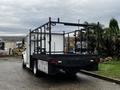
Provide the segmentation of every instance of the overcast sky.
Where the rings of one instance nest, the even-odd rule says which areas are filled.
[[[99,22],[107,26],[109,22],[109,20],[113,17],[117,19],[119,23],[120,19],[120,0],[0,0],[0,33],[27,33],[30,28],[34,28],[40,25],[48,20],[48,17],[52,17],[54,19],[60,17],[62,21],[66,21],[77,22],[78,18],[79,19],[82,24],[84,21],[93,22]]]

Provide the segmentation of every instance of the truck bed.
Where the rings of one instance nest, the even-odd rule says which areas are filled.
[[[86,55],[72,54],[56,54],[46,55],[34,54],[33,57],[34,58],[38,60],[41,60],[49,62],[50,64],[56,67],[63,68],[75,68],[86,69],[84,68],[88,69],[87,68],[86,66],[90,66],[88,67],[95,65],[97,65],[99,61],[99,59],[98,55]]]

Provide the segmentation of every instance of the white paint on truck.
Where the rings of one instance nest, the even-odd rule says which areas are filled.
[[[29,33],[26,37],[25,41],[25,45],[26,49],[23,53],[24,58],[23,56],[26,66],[26,67],[30,68],[30,59],[31,57],[29,56],[32,56],[34,52],[34,44],[36,48],[37,47],[37,42],[33,43],[35,42],[31,42],[30,44],[30,38],[29,40],[30,35]],[[63,34],[58,34],[52,33],[51,36],[52,40],[51,38],[51,51],[53,55],[54,53],[54,51],[57,51],[60,52],[55,54],[60,54],[64,53],[60,51],[64,51],[63,48]],[[48,73],[48,63],[45,61],[41,62],[43,61],[41,59],[38,64],[39,70],[44,71],[42,72]],[[42,48],[46,48],[46,52],[49,52],[49,35],[47,32],[45,36],[46,38],[46,47],[44,47],[44,40],[42,40]],[[31,40],[35,40],[34,37],[34,36],[37,37],[35,34],[31,34]],[[31,54],[30,51],[30,45],[31,47]],[[38,46],[40,46],[40,42],[39,45]],[[42,37],[43,39],[43,36]],[[40,64],[41,63],[43,64]]]
[[[48,62],[47,61],[39,60],[38,61],[38,70],[42,71],[43,72],[48,74]]]
[[[28,52],[30,52],[29,48],[30,50],[29,43],[29,35],[27,35],[27,37],[25,39],[25,45],[26,49],[25,50],[22,54],[23,54],[24,63],[26,64],[26,67],[30,68],[30,53]]]
[[[61,51],[63,51],[63,34],[55,34],[53,33],[51,34],[51,37],[52,39],[51,39],[51,51],[54,54],[54,51],[57,51],[61,53],[58,53],[58,54],[63,54]],[[46,48],[46,52],[49,52],[49,35],[48,34],[46,34],[46,47],[44,47],[44,40],[42,40],[42,48]],[[33,55],[33,52],[34,52],[34,42],[31,42],[31,55]],[[32,37],[32,40],[36,40],[34,39],[34,33]],[[38,43],[39,45],[38,46],[40,46],[40,42]],[[35,45],[37,45],[37,42],[35,43]],[[42,38],[44,38],[42,37]],[[40,37],[39,37],[40,38]],[[57,54],[57,53],[56,54]]]

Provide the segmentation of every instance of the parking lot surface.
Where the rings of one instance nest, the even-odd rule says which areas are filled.
[[[79,73],[77,73],[76,77],[69,77],[69,75],[61,74],[60,74],[53,76],[43,75],[39,77],[38,78],[33,75],[30,71],[22,68],[22,60],[19,58],[7,57],[5,58],[0,58],[0,90],[120,90],[120,85],[113,83],[109,82],[99,79],[89,76]]]

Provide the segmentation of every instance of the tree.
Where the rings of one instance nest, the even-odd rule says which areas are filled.
[[[103,45],[102,40],[102,35],[103,31],[102,27],[103,29],[103,25],[98,22],[96,25],[96,23],[92,23],[90,24],[94,26],[90,29],[88,33],[89,33],[89,41],[88,45],[90,49],[91,47],[95,50],[97,50],[98,54],[102,54],[101,50],[102,52],[102,43]]]
[[[104,51],[106,51],[106,54],[110,56],[114,56],[113,55],[117,56],[119,52],[119,42],[120,42],[118,38],[119,38],[119,32],[120,32],[117,20],[113,18],[112,18],[109,23],[109,27],[108,28],[104,28],[104,32],[102,36],[103,38],[104,45],[103,48],[104,46]]]
[[[111,35],[114,34],[118,34],[119,28],[117,20],[114,18],[113,17],[110,21],[109,26],[111,34]]]
[[[103,50],[104,51],[106,55],[111,56],[113,55],[113,46],[114,44],[112,39],[111,38],[110,28],[104,28],[104,31],[102,35],[102,39],[103,45],[102,44]]]

